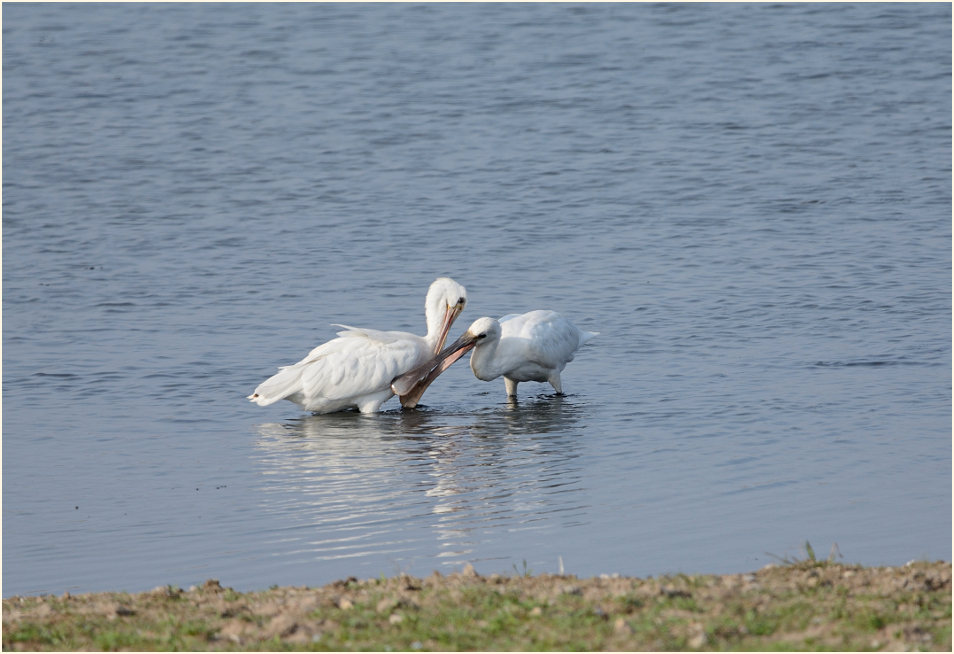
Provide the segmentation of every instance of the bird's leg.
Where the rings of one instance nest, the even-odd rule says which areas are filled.
[[[515,398],[517,394],[516,390],[518,382],[511,379],[507,377],[504,377],[505,382],[505,386],[508,397],[512,397]]]
[[[563,395],[562,385],[559,372],[554,372],[548,379],[549,382],[554,389],[558,395]]]
[[[356,405],[360,413],[367,414],[377,413],[380,409],[381,405],[392,396],[390,389],[389,390],[367,395],[356,399]]]

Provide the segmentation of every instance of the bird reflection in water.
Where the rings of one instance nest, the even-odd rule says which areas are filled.
[[[452,566],[489,559],[518,560],[527,553],[506,551],[515,531],[577,525],[584,521],[586,508],[582,503],[582,456],[580,422],[586,406],[575,404],[571,397],[551,397],[499,405],[483,410],[459,413],[423,409],[362,415],[357,412],[307,416],[258,426],[260,461],[265,479],[262,496],[263,508],[282,517],[281,541],[285,547],[310,548],[313,560],[328,560],[351,557],[382,557],[386,562],[413,561]],[[295,545],[286,542],[292,535]]]

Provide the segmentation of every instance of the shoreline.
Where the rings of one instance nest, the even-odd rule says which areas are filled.
[[[278,587],[241,593],[212,580],[187,590],[166,586],[142,593],[95,593],[55,596],[11,597],[3,600],[3,649],[36,651],[180,649],[191,650],[372,650],[425,651],[612,650],[759,649],[914,650],[951,651],[951,562],[914,562],[898,567],[877,567],[813,561],[764,566],[755,572],[724,575],[670,575],[642,578],[611,576],[580,578],[570,575],[479,575],[468,565],[459,573],[418,578],[407,575],[360,580],[352,577],[319,587]]]

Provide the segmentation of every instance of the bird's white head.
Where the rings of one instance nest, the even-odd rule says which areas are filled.
[[[467,330],[465,334],[473,343],[475,347],[479,347],[484,344],[499,340],[501,333],[501,328],[500,324],[496,319],[488,317],[482,317],[473,322]]]
[[[425,306],[425,311],[427,326],[427,339],[431,343],[434,354],[439,353],[443,347],[451,326],[463,310],[467,301],[466,288],[448,277],[442,277],[437,279],[431,284],[426,297]]]

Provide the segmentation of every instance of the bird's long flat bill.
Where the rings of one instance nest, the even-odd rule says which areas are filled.
[[[445,343],[450,329],[453,324],[464,308],[465,304],[465,300],[461,300],[452,306],[448,305],[445,312],[440,328],[439,337],[434,350],[435,355],[439,354]]]
[[[476,338],[468,332],[427,362],[401,375],[393,380],[391,386],[392,391],[399,396],[402,406],[406,408],[412,408],[416,407],[421,397],[434,380],[467,352],[476,345]]]

